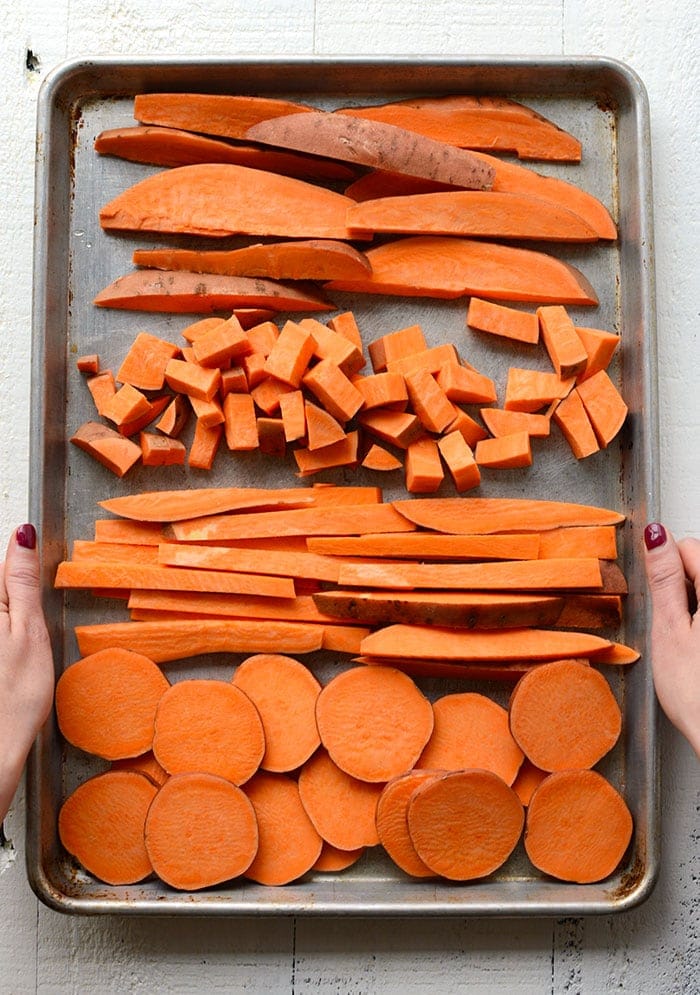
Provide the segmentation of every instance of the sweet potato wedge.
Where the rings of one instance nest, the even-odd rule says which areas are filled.
[[[472,189],[489,189],[493,179],[493,170],[489,166],[477,161],[470,153],[430,138],[417,138],[415,134],[394,125],[322,111],[316,111],[306,114],[295,114],[263,121],[249,128],[244,137],[249,140],[269,145],[298,150],[367,166],[391,169],[397,172],[434,179]]]
[[[259,306],[277,311],[329,311],[334,307],[317,292],[306,292],[302,289],[259,278],[200,274],[186,271],[167,271],[143,269],[134,271],[118,278],[95,297],[94,304],[99,307],[167,313],[207,313]]]
[[[333,280],[323,286],[329,290],[453,299],[467,295],[475,295],[491,299],[528,302],[594,305],[598,302],[595,292],[583,274],[573,267],[543,252],[453,236],[419,235],[393,240],[367,250],[366,254],[372,267],[372,276],[359,280]]]
[[[297,179],[233,164],[205,163],[164,170],[154,174],[129,187],[102,208],[99,217],[104,230],[169,232],[216,237],[239,234],[293,238],[346,238],[348,234],[345,216],[351,200],[326,188]]]
[[[167,270],[184,270],[200,273],[214,273],[233,276],[256,276],[279,280],[327,280],[367,275],[372,270],[365,255],[346,243],[330,239],[314,239],[263,244],[259,243],[228,251],[175,249],[143,249],[134,251],[133,262],[138,266]]]
[[[585,220],[568,208],[526,193],[462,190],[387,197],[361,202],[348,209],[348,224],[355,238],[377,233],[429,234],[512,239],[532,239],[568,242],[595,242],[598,236]]]
[[[94,144],[95,151],[101,154],[114,156],[131,161],[166,167],[172,167],[205,163],[230,163],[304,179],[322,179],[337,180],[350,179],[355,175],[353,170],[345,164],[295,152],[285,152],[243,144],[233,144],[218,139],[176,128],[142,125],[104,130],[98,135]]]

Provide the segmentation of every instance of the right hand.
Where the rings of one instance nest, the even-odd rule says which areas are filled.
[[[696,610],[700,594],[700,540],[688,537],[678,542],[659,523],[651,523],[645,531],[645,564],[652,605],[651,651],[653,680],[660,705],[670,720],[688,740],[700,759],[700,616]]]

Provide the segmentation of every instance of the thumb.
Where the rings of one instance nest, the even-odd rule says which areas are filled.
[[[645,551],[645,565],[648,584],[651,596],[655,622],[668,626],[672,626],[681,621],[689,622],[688,599],[684,565],[676,542],[660,523],[650,523],[644,531]]]
[[[17,528],[8,545],[4,568],[4,587],[11,621],[22,622],[42,611],[41,602],[40,576],[38,551],[36,547],[36,532],[33,525],[25,524]]]

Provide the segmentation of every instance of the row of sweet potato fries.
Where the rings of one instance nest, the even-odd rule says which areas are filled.
[[[136,250],[133,261],[141,268],[119,278],[95,297],[97,306],[170,311],[193,311],[261,307],[277,310],[332,310],[325,292],[341,291],[449,298],[465,295],[544,304],[597,304],[596,293],[582,273],[548,253],[507,244],[511,240],[594,243],[616,239],[616,226],[604,204],[573,182],[543,175],[492,153],[514,153],[523,158],[575,163],[582,157],[579,141],[527,107],[506,98],[486,99],[455,95],[325,111],[289,101],[241,95],[139,93],[134,100],[135,127],[115,128],[96,137],[97,152],[169,168],[147,176],[101,207],[100,222],[105,231],[134,233],[142,231],[219,239],[233,235],[286,241],[231,250],[173,249]],[[285,285],[288,280],[316,281],[315,289]],[[344,193],[329,187],[345,183]]]
[[[254,654],[234,668],[232,678],[169,680],[149,657],[123,649],[104,649],[83,658],[63,672],[56,689],[56,714],[61,732],[74,747],[109,761],[112,768],[83,782],[63,801],[57,822],[62,843],[87,871],[111,885],[133,884],[155,874],[170,887],[193,891],[243,877],[265,885],[284,885],[317,871],[339,871],[355,863],[367,849],[381,845],[401,871],[416,878],[468,881],[492,874],[508,860],[523,834],[527,857],[541,872],[564,880],[591,883],[612,874],[632,838],[632,817],[623,799],[606,779],[591,768],[613,748],[621,732],[621,711],[604,676],[591,666],[566,659],[543,664],[517,683],[507,709],[478,692],[448,693],[431,703],[411,678],[391,667],[360,667],[340,671],[323,686],[299,660],[282,654]]]
[[[478,673],[480,666],[493,676],[515,677],[535,661],[566,657],[588,658],[599,663],[631,663],[639,657],[635,651],[588,629],[611,632],[619,623],[626,582],[616,563],[615,529],[624,517],[613,510],[554,501],[487,498],[415,498],[384,503],[379,488],[320,485],[287,489],[223,488],[124,495],[100,503],[119,518],[97,520],[94,540],[76,541],[71,559],[58,565],[55,582],[58,588],[85,588],[126,598],[134,620],[76,627],[81,654],[115,646],[136,650],[159,662],[218,652],[269,652],[306,653],[322,649],[353,653],[365,663],[387,662],[419,674]]]
[[[141,330],[116,371],[100,368],[98,356],[83,356],[78,361],[102,421],[89,420],[76,431],[71,440],[121,477],[136,463],[210,469],[223,440],[231,454],[254,451],[284,457],[291,449],[301,478],[336,467],[362,467],[386,472],[403,469],[406,488],[410,493],[432,493],[439,489],[447,473],[460,493],[480,485],[482,469],[525,468],[533,463],[533,440],[547,437],[554,420],[578,460],[592,455],[611,444],[626,419],[627,405],[606,370],[620,337],[606,331],[577,326],[562,305],[545,305],[530,313],[472,297],[466,323],[477,332],[546,349],[552,371],[510,366],[504,388],[463,360],[452,342],[429,347],[421,327],[414,324],[383,335],[367,345],[372,373],[363,372],[367,362],[363,340],[352,312],[340,313],[325,324],[312,317],[286,321],[282,327],[268,320],[244,330],[237,315],[206,318],[187,326],[182,333],[188,345],[183,347]],[[180,437],[191,413],[197,420],[189,450]],[[479,407],[480,421],[468,412],[469,406]]]

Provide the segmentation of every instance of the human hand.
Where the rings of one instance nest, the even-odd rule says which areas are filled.
[[[54,681],[53,656],[42,607],[39,574],[39,559],[36,547],[36,533],[32,525],[23,525],[18,528],[10,539],[4,563],[0,563],[0,822],[4,819],[20,780],[26,759],[36,735],[48,716],[52,704]]]
[[[656,693],[662,708],[670,720],[688,740],[700,759],[700,617],[696,611],[700,587],[700,540],[687,538],[677,542],[659,523],[651,523],[645,530],[645,564],[653,611],[651,635],[652,670]]]

